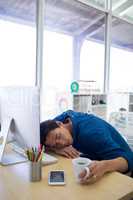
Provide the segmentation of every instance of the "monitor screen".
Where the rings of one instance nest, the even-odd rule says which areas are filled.
[[[12,141],[13,142],[15,141],[19,146],[23,148],[38,147],[38,146],[40,142],[40,101],[39,88],[37,87],[1,87],[0,90],[0,110],[1,130],[1,135],[6,133],[2,132],[4,131],[6,127],[4,127],[5,121],[8,119],[12,119],[12,121],[9,132],[8,137],[6,142]]]

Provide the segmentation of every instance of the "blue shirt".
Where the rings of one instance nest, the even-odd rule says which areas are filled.
[[[59,121],[64,122],[66,118],[70,118],[72,122],[72,126],[73,146],[74,148],[83,153],[88,155],[89,158],[93,160],[106,160],[113,159],[118,157],[122,157],[126,159],[128,163],[128,171],[132,171],[133,169],[133,153],[132,151],[126,142],[116,129],[110,125],[110,124],[103,120],[91,114],[77,112],[71,111],[73,110],[68,110],[55,118],[55,120]]]

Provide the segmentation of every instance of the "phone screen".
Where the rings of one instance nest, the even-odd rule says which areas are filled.
[[[49,179],[50,183],[56,183],[54,184],[58,183],[61,184],[59,183],[64,183],[65,179],[64,181],[65,177],[64,179],[64,171],[51,171],[50,174],[50,178],[49,176],[50,180]]]

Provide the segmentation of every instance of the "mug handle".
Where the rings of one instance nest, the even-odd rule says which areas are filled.
[[[89,177],[90,173],[90,169],[87,167],[84,168],[86,172],[86,174],[84,178],[85,179],[87,179]]]

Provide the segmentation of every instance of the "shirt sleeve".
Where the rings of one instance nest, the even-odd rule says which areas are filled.
[[[92,134],[92,136],[88,138],[89,142],[93,149],[93,150],[100,161],[101,160],[105,160],[114,159],[118,157],[122,157],[126,159],[128,163],[128,171],[133,171],[133,152],[128,150],[127,151],[121,147],[120,146],[120,145],[115,142],[110,135],[105,133],[104,131],[98,130],[97,132]]]

